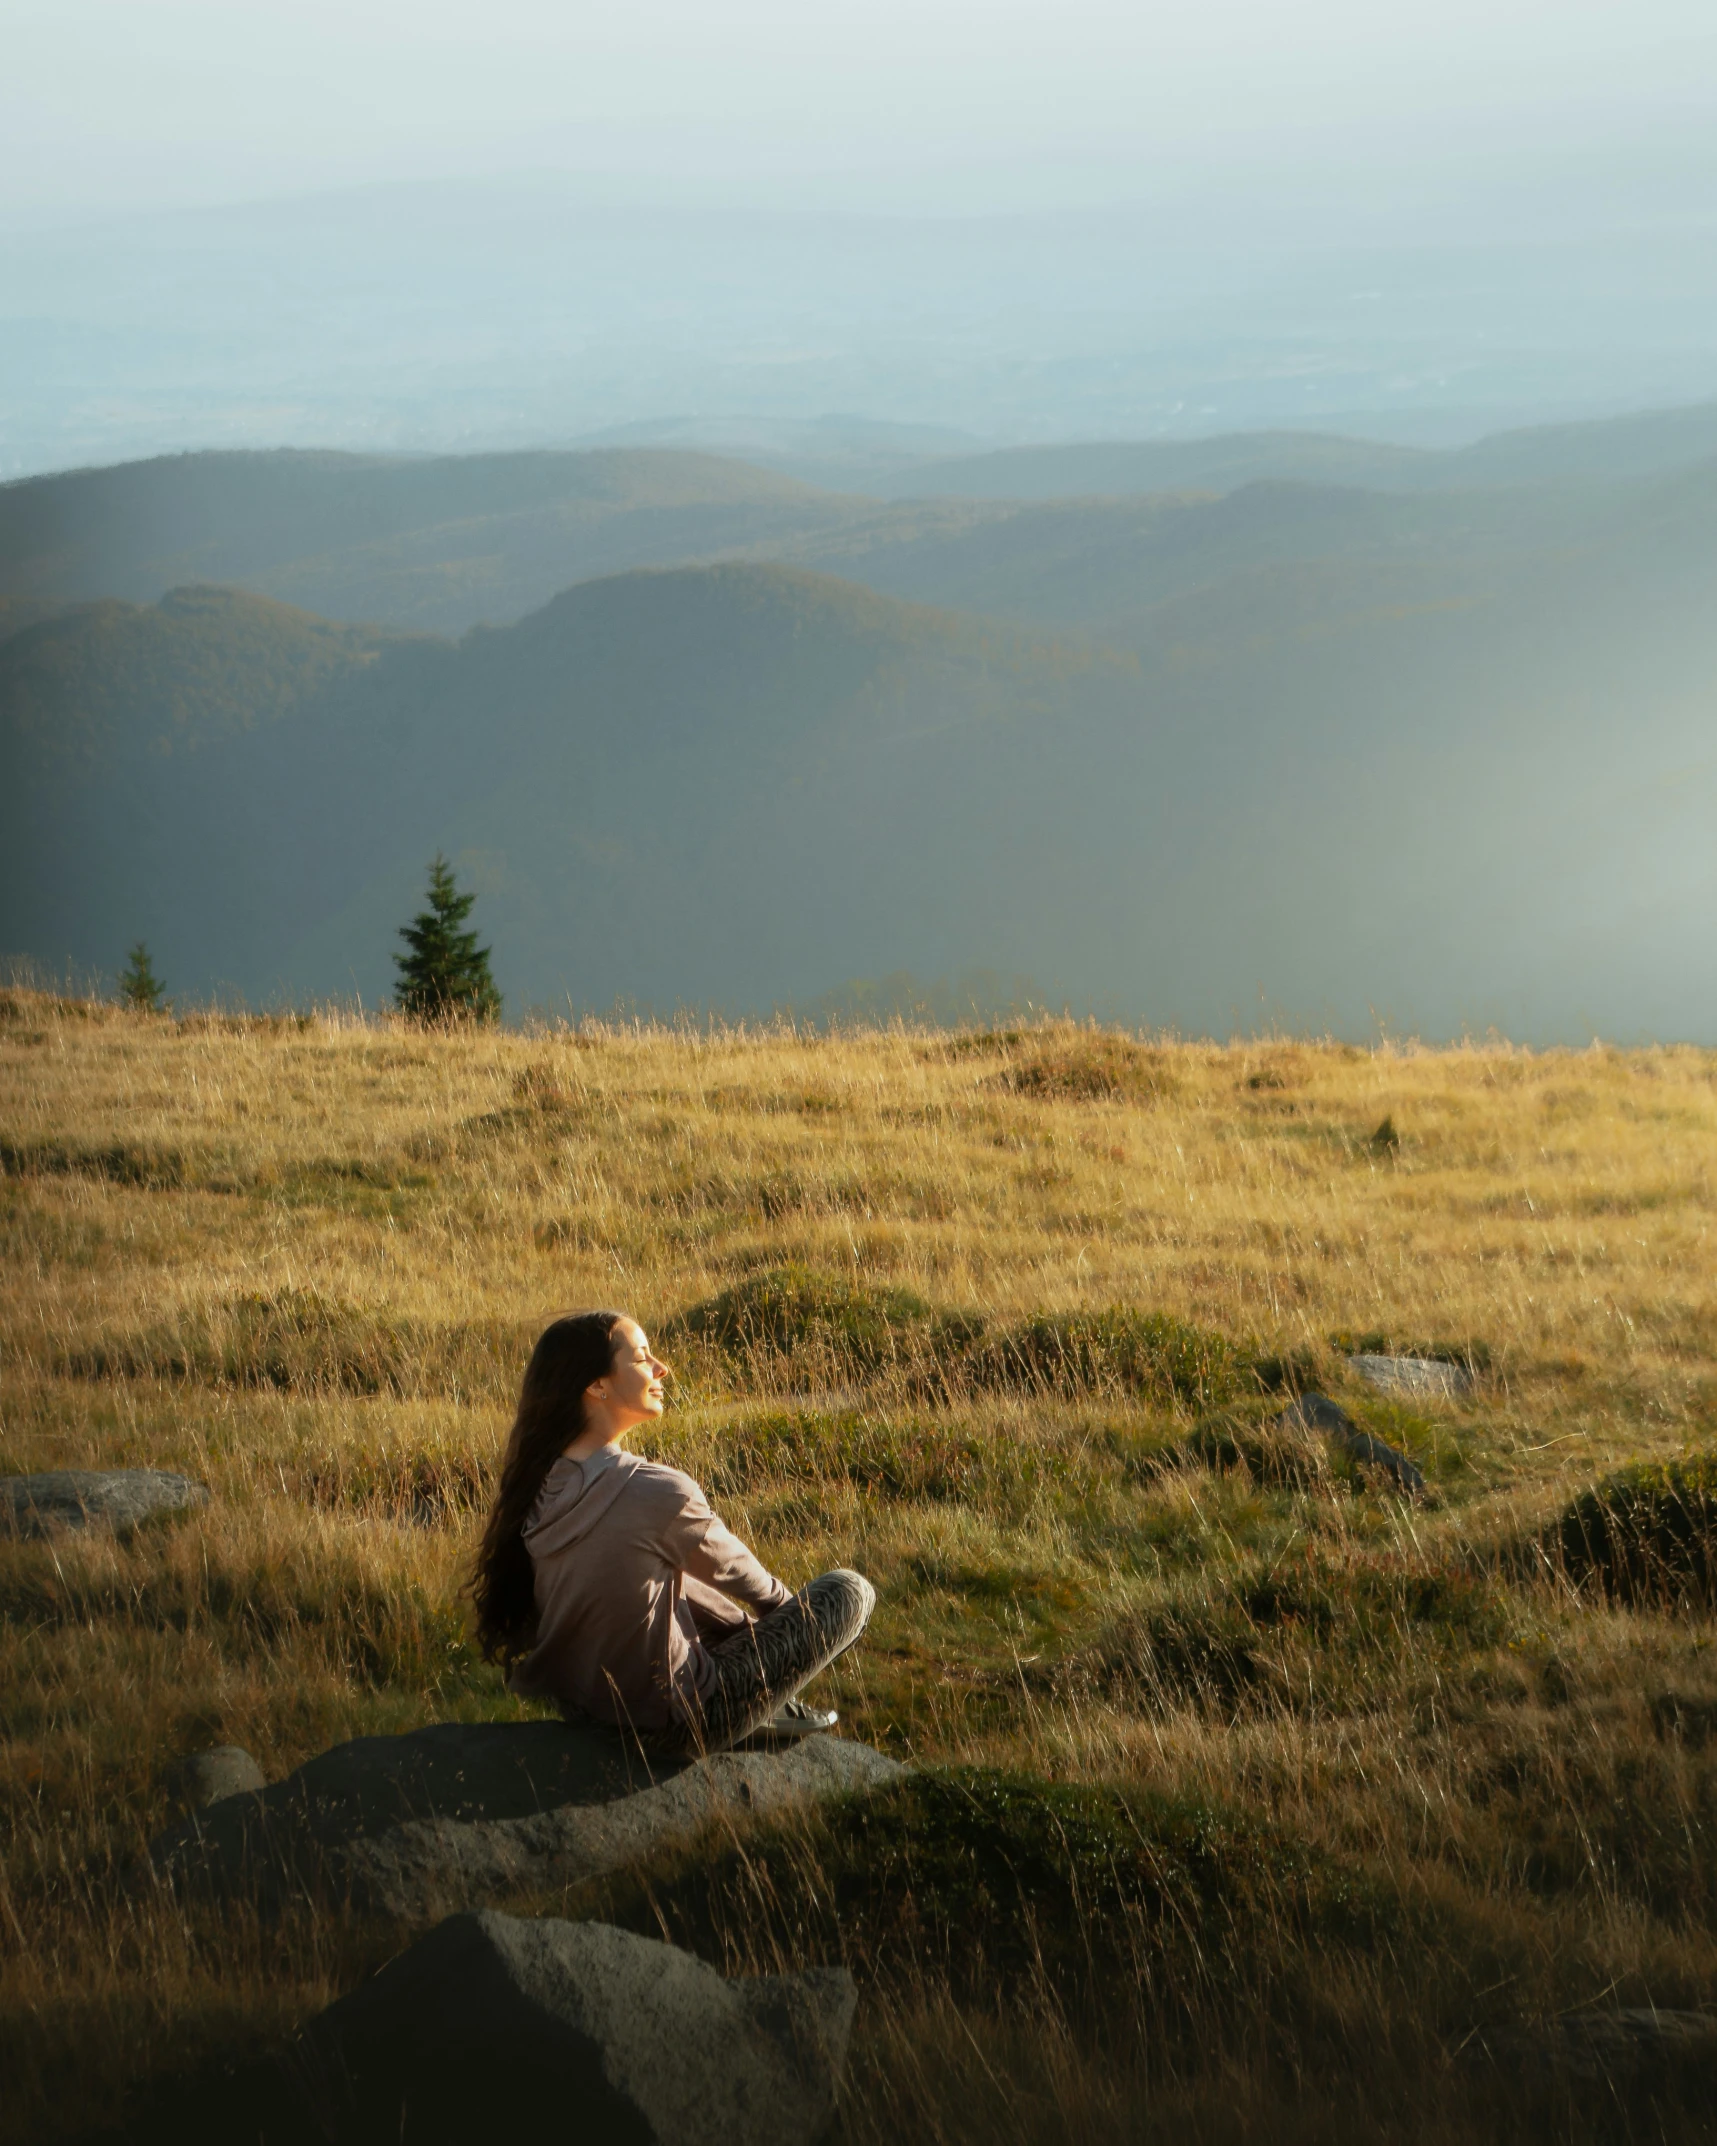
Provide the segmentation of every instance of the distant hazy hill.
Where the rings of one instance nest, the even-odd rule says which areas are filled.
[[[1717,457],[1717,401],[1684,408],[1645,412],[1599,422],[1528,428],[1496,434],[1462,450],[1431,458],[1428,473],[1432,481],[1449,485],[1564,482],[1653,476]]]
[[[1559,516],[1575,530],[1609,509],[1611,495],[1717,457],[1717,407],[1498,436],[1459,453],[1433,453],[1311,434],[1271,433],[1194,442],[1112,443],[926,462],[907,482],[917,496],[884,501],[814,489],[746,463],[664,448],[406,460],[305,453],[193,455],[0,485],[0,637],[46,609],[109,596],[145,603],[186,582],[234,584],[331,618],[441,634],[518,619],[570,584],[638,567],[749,557],[820,567],[908,598],[1130,634],[1129,620],[1195,575],[1220,575],[1265,558],[1311,565],[1353,544],[1400,568],[1432,560],[1434,581],[1459,583],[1473,559],[1540,545]]]
[[[1434,451],[1310,432],[1236,434],[1200,440],[1116,441],[1015,448],[925,462],[886,484],[892,496],[1039,500],[1136,495],[1166,491],[1229,491],[1248,483],[1273,480],[1391,490],[1455,489],[1645,477],[1717,455],[1716,403],[1612,419],[1502,432],[1462,449]]]
[[[0,598],[55,604],[111,596],[149,602],[186,581],[233,583],[337,617],[454,632],[482,619],[510,621],[573,582],[623,568],[718,553],[838,522],[849,507],[781,475],[703,454],[663,450],[601,450],[410,459],[307,452],[201,453],[0,485]]]
[[[1229,435],[1210,439],[1081,443],[1013,448],[928,462],[892,481],[887,488],[893,496],[1041,500],[1186,491],[1220,492],[1263,479],[1287,479],[1345,485],[1391,485],[1413,475],[1436,456],[1415,449],[1327,435],[1292,431]]]
[[[710,1003],[741,1011],[815,999],[851,978],[995,971],[1134,1016],[1218,1031],[1280,1016],[1364,1033],[1375,1015],[1438,1035],[1494,1020],[1519,1035],[1717,1032],[1717,759],[1710,726],[1717,667],[1717,478],[1660,485],[1600,531],[1410,603],[1363,543],[1308,567],[1273,559],[1190,576],[1124,655],[908,605],[829,578],[763,565],[637,573],[579,585],[519,624],[448,643],[327,630],[244,596],[194,591],[150,612],[105,605],[28,633],[0,670],[0,948],[110,970],[142,934],[175,990],[385,994],[392,946],[437,847],[474,883],[509,1006]],[[147,692],[102,701],[99,754],[53,750],[90,734],[88,678],[121,676],[114,650],[157,650]],[[259,680],[251,721],[226,683],[250,668]]]
[[[774,549],[795,563],[857,579],[884,593],[1138,646],[1158,636],[1160,607],[1188,596],[1205,596],[1226,631],[1251,639],[1260,628],[1255,606],[1281,604],[1267,589],[1299,591],[1286,599],[1310,623],[1322,603],[1313,586],[1339,593],[1339,603],[1435,603],[1486,585],[1501,563],[1516,564],[1549,544],[1561,549],[1614,510],[1610,495],[1549,506],[1534,492],[1429,498],[1281,483],[1256,483],[1217,498],[1175,495],[993,503],[935,501],[881,508],[838,529],[815,532]],[[1232,592],[1238,577],[1248,578],[1254,595],[1243,603]]]

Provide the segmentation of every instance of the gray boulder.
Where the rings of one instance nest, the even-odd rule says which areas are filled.
[[[685,1951],[605,1925],[480,1913],[452,1916],[310,2025],[293,2064],[301,2090],[334,2138],[398,2140],[406,2146],[475,2146],[502,2133],[567,2138],[582,2146],[701,2146],[728,2139],[749,2146],[809,2146],[831,2118],[855,2007],[853,1980],[844,1968],[729,1980]]]
[[[1473,2038],[1468,2050],[1468,2061],[1501,2065],[1520,2072],[1584,2081],[1643,2085],[1653,2077],[1697,2066],[1702,2074],[1717,2066],[1717,2012],[1642,2007],[1577,2011],[1542,2023],[1489,2030]]]
[[[258,1791],[266,1787],[266,1778],[256,1760],[239,1746],[221,1745],[188,1756],[177,1769],[174,1783],[183,1801],[194,1809],[205,1809],[232,1795]]]
[[[1359,1466],[1378,1469],[1406,1495],[1422,1495],[1425,1486],[1422,1472],[1408,1457],[1361,1428],[1345,1410],[1325,1396],[1314,1392],[1302,1395],[1275,1419],[1280,1431],[1315,1432],[1325,1436],[1336,1451]]]
[[[439,1724],[402,1736],[359,1739],[335,1748],[258,1793],[228,1797],[159,1835],[148,1852],[153,1873],[175,1887],[243,1894],[266,1903],[307,1886],[385,1913],[411,1917],[490,1901],[521,1890],[559,1888],[624,1867],[696,1832],[879,1785],[904,1770],[865,1745],[816,1734],[780,1750],[746,1750],[700,1760],[659,1758],[614,1731],[591,1724]]]
[[[1362,1353],[1349,1357],[1349,1363],[1358,1376],[1379,1392],[1416,1397],[1457,1398],[1469,1391],[1473,1383],[1471,1375],[1462,1365],[1431,1359]]]
[[[72,1470],[0,1477],[0,1535],[38,1536],[59,1530],[98,1526],[124,1531],[157,1514],[170,1514],[192,1510],[209,1502],[208,1486],[181,1475],[151,1470],[82,1471]]]

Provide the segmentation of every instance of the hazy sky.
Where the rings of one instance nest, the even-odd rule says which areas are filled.
[[[1431,210],[1452,191],[1586,181],[1620,209],[1643,192],[1658,213],[1710,214],[1717,158],[1717,7],[1709,0],[1198,0],[843,0],[484,0],[0,0],[0,213],[15,226],[90,212],[245,199],[375,181],[556,170],[759,195],[790,180],[794,201],[968,209],[1151,199],[1177,187],[1291,171],[1301,183]]]

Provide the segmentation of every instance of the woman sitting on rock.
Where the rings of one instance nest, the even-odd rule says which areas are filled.
[[[569,1717],[611,1721],[667,1748],[716,1752],[762,1729],[794,1736],[833,1726],[837,1716],[801,1705],[795,1694],[858,1638],[876,1602],[871,1586],[855,1571],[832,1570],[792,1594],[714,1514],[702,1490],[687,1475],[622,1450],[626,1433],[662,1414],[666,1372],[636,1321],[614,1312],[586,1312],[556,1320],[540,1337],[529,1362],[472,1588],[485,1658],[508,1664],[513,1691],[553,1699]]]

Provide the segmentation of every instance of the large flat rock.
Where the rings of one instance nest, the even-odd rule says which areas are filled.
[[[479,1913],[447,1919],[305,2030],[295,2068],[334,2139],[445,2146],[516,2134],[577,2141],[577,2146],[703,2146],[725,2140],[752,2146],[810,2146],[831,2116],[856,2002],[851,1976],[842,1968],[730,1980],[685,1951],[605,1925]]]
[[[208,1486],[181,1475],[156,1470],[66,1470],[0,1477],[0,1535],[39,1536],[66,1529],[103,1527],[122,1532],[156,1515],[190,1511],[209,1502]]]
[[[308,1886],[368,1908],[408,1917],[487,1903],[519,1890],[559,1888],[624,1867],[725,1819],[734,1823],[883,1783],[903,1769],[868,1746],[827,1736],[812,1736],[779,1750],[746,1750],[700,1760],[661,1759],[617,1732],[594,1726],[536,1722],[508,1724],[439,1724],[399,1737],[364,1738],[336,1747],[259,1793],[230,1795],[158,1836],[148,1852],[151,1870],[171,1885],[270,1900]]]

